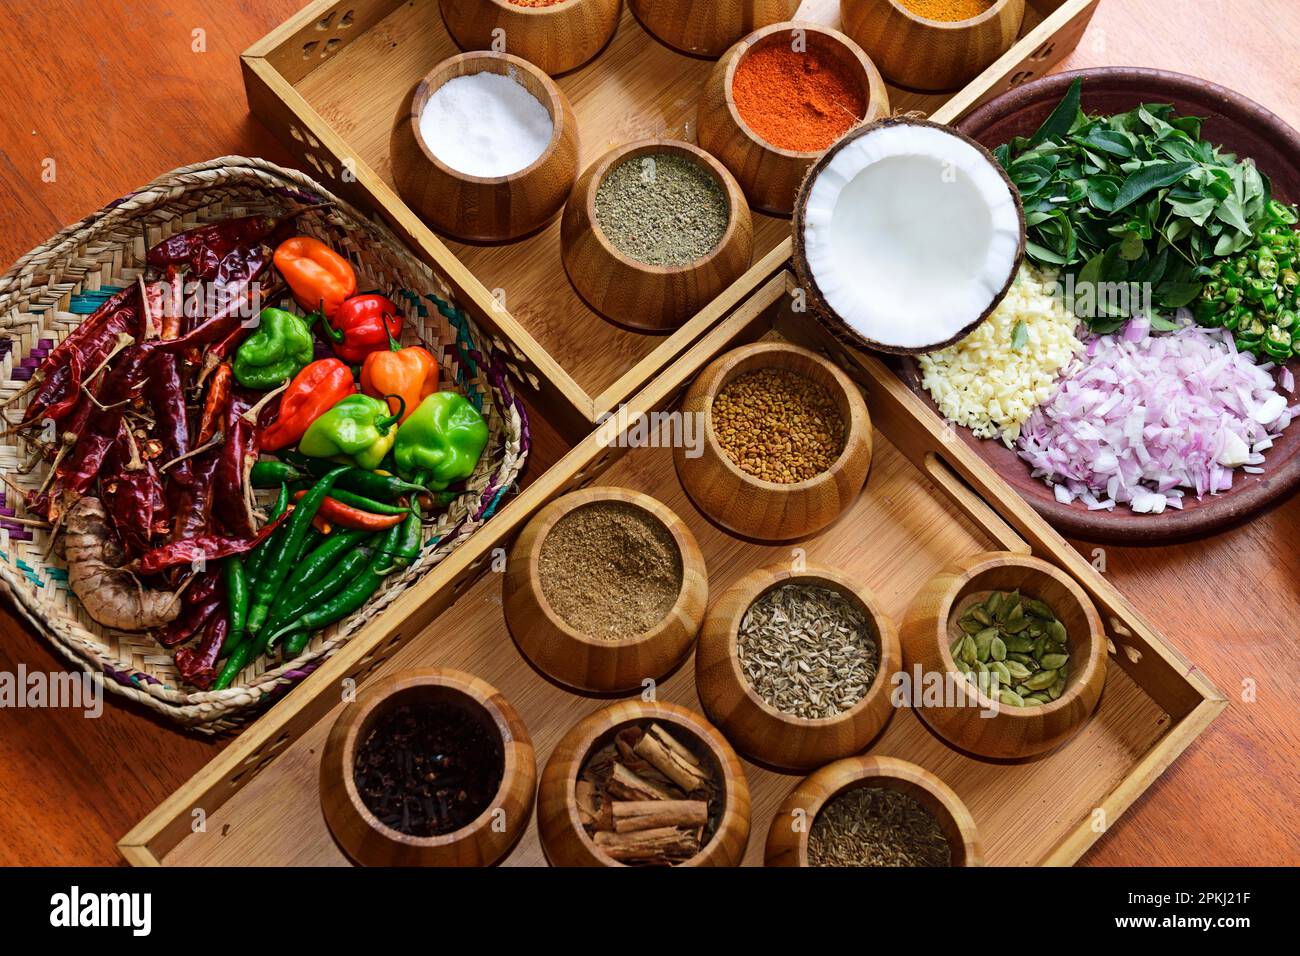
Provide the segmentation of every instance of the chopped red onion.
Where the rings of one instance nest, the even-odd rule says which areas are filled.
[[[1035,409],[1023,427],[1016,447],[1036,475],[1052,485],[1056,499],[1064,504],[1078,500],[1091,510],[1110,509],[1125,503],[1136,513],[1161,513],[1166,507],[1181,508],[1185,492],[1200,497],[1229,490],[1237,467],[1247,474],[1261,474],[1265,451],[1300,412],[1275,387],[1269,366],[1258,365],[1250,354],[1238,352],[1228,331],[1187,324],[1172,333],[1151,334],[1149,320],[1132,320],[1117,334],[1092,337],[1085,351],[1066,368],[1057,394]],[[1285,389],[1288,377],[1278,375]]]

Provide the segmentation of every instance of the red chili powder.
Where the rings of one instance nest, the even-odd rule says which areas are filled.
[[[824,150],[866,114],[866,95],[856,76],[837,60],[811,49],[796,51],[788,43],[780,42],[755,48],[743,58],[736,70],[732,89],[737,108],[743,120],[755,134],[774,146],[792,151],[809,152]]]

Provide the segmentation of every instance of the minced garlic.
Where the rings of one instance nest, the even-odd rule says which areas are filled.
[[[1053,396],[1057,374],[1083,346],[1075,334],[1079,322],[1054,294],[1055,280],[1030,267],[1022,267],[1005,298],[988,318],[968,336],[949,348],[920,356],[922,382],[947,420],[970,428],[978,438],[1000,436],[1008,448],[1014,444],[1022,425],[1036,406]],[[1023,321],[1022,346],[1015,348],[1016,329]]]

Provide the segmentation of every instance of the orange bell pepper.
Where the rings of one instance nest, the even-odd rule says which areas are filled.
[[[354,270],[346,260],[319,240],[306,236],[298,236],[280,243],[274,254],[274,264],[289,286],[295,299],[302,308],[311,312],[322,312],[327,319],[332,318],[346,300],[357,292],[357,282]]]
[[[366,356],[361,368],[360,381],[362,392],[375,398],[386,398],[393,414],[401,412],[401,404],[395,396],[400,396],[405,403],[405,410],[399,422],[404,421],[418,409],[423,399],[439,390],[439,369],[436,361],[429,351],[420,346],[402,347],[389,333],[389,350],[375,351]]]

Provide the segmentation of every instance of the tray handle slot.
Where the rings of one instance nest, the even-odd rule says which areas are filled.
[[[1031,554],[1032,548],[985,501],[970,488],[940,454],[934,451],[927,451],[919,464],[921,469],[932,482],[942,490],[961,512],[977,525],[1003,550],[1025,555]]]

